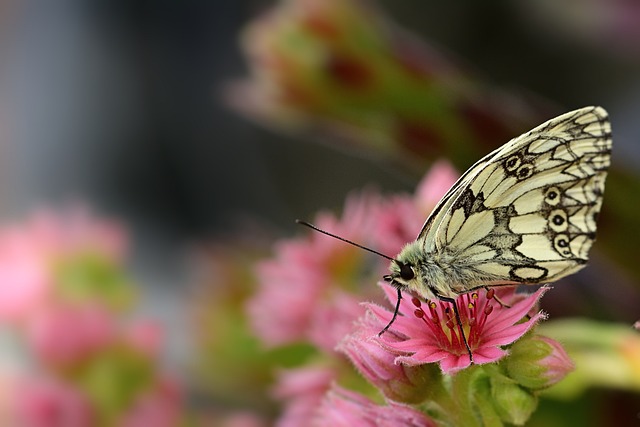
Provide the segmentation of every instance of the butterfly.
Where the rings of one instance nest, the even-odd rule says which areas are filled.
[[[597,218],[602,205],[604,186],[611,155],[611,127],[606,110],[600,107],[586,107],[559,116],[510,141],[481,159],[465,172],[434,208],[415,241],[406,245],[391,262],[390,272],[384,280],[395,286],[399,297],[404,289],[425,298],[454,302],[459,295],[490,286],[550,283],[575,272],[586,266],[589,251],[595,240]]]
[[[484,157],[467,170],[437,204],[414,242],[409,243],[393,258],[316,228],[307,223],[303,224],[382,256],[390,260],[390,273],[383,278],[397,289],[398,298],[392,319],[380,333],[386,332],[398,315],[403,290],[428,300],[437,299],[451,303],[471,361],[473,357],[464,333],[455,300],[459,295],[494,286],[550,283],[577,271],[586,266],[589,251],[595,240],[597,218],[602,205],[604,186],[611,155],[611,128],[607,112],[601,107],[592,106],[565,113],[512,140]]]

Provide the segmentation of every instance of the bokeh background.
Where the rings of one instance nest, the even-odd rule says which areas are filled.
[[[78,197],[117,215],[133,218],[162,234],[175,237],[196,236],[227,228],[237,214],[249,213],[281,226],[290,226],[291,219],[323,206],[334,205],[351,189],[373,182],[392,189],[414,185],[386,172],[377,164],[306,143],[311,138],[289,138],[255,125],[224,106],[222,92],[224,85],[249,73],[240,47],[239,34],[246,24],[276,3],[267,1],[158,3],[115,1],[12,2],[4,0],[2,18],[2,87],[4,159],[3,172],[4,210],[16,212],[43,201]],[[553,2],[495,2],[481,5],[471,1],[453,3],[410,1],[381,3],[381,7],[393,19],[466,67],[484,82],[545,99],[561,111],[592,104],[604,105],[611,114],[616,134],[615,161],[634,167],[640,158],[637,136],[639,38],[633,2],[615,1],[612,5],[586,0],[557,5]]]
[[[0,1],[0,215],[8,220],[19,219],[38,207],[82,203],[98,213],[121,221],[131,233],[132,250],[128,262],[144,294],[138,310],[162,320],[167,327],[167,359],[172,367],[182,371],[192,357],[193,337],[188,333],[192,286],[200,270],[193,255],[213,242],[232,242],[235,234],[259,229],[274,237],[294,234],[295,218],[307,218],[320,209],[338,209],[350,191],[372,184],[385,191],[412,191],[421,176],[415,171],[446,155],[462,171],[477,157],[521,132],[559,113],[588,105],[602,105],[609,111],[614,132],[614,165],[622,171],[613,209],[625,209],[626,222],[610,218],[605,231],[628,225],[640,214],[638,175],[640,158],[640,6],[630,0],[598,0],[495,2],[380,1],[375,3],[397,31],[410,31],[438,55],[436,76],[464,74],[464,85],[479,85],[468,96],[477,108],[490,93],[492,112],[512,112],[519,122],[488,135],[497,136],[452,154],[445,149],[422,153],[418,164],[392,151],[366,146],[366,132],[347,138],[325,123],[329,112],[317,110],[294,124],[271,117],[251,96],[251,87],[242,86],[269,64],[255,59],[260,43],[246,35],[246,27],[276,5],[295,2],[261,0],[156,2],[121,0],[4,1]],[[638,227],[614,232],[627,240],[608,239],[606,251],[620,244],[623,262],[617,263],[615,250],[601,265],[578,279],[585,288],[556,289],[544,300],[551,315],[586,314],[596,305],[596,317],[631,324],[640,317],[637,253]],[[616,191],[610,180],[607,196]]]

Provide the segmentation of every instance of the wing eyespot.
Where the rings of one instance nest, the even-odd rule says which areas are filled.
[[[526,179],[532,176],[534,172],[534,165],[527,163],[522,165],[516,170],[515,174],[518,180],[521,180]]]
[[[558,187],[554,186],[547,188],[544,194],[544,201],[547,205],[554,206],[558,205],[560,203],[561,197],[561,191]]]
[[[509,172],[513,172],[517,170],[521,163],[521,157],[517,155],[513,155],[506,160],[504,164],[505,169]]]
[[[554,239],[554,248],[561,256],[566,257],[571,257],[572,253],[569,247],[569,242],[570,244],[569,237],[565,234],[558,234]]]
[[[549,213],[548,220],[548,224],[550,229],[557,233],[563,232],[568,229],[568,218],[567,214],[564,210],[560,209],[555,209]]]

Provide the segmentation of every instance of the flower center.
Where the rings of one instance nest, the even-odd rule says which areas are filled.
[[[461,330],[456,319],[454,310],[449,302],[429,300],[425,301],[428,310],[423,309],[421,301],[414,296],[411,301],[415,307],[414,314],[417,318],[421,319],[427,328],[437,340],[442,349],[461,355],[467,353],[463,338],[461,334]],[[491,301],[494,297],[495,292],[491,289],[484,295],[474,292],[459,296],[456,301],[459,311],[462,330],[472,351],[477,348],[485,325],[493,310]]]

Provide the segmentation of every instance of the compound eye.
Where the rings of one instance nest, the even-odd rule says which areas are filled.
[[[411,266],[410,266],[406,264],[401,264],[400,267],[400,276],[404,281],[408,281],[414,278],[415,274]]]

